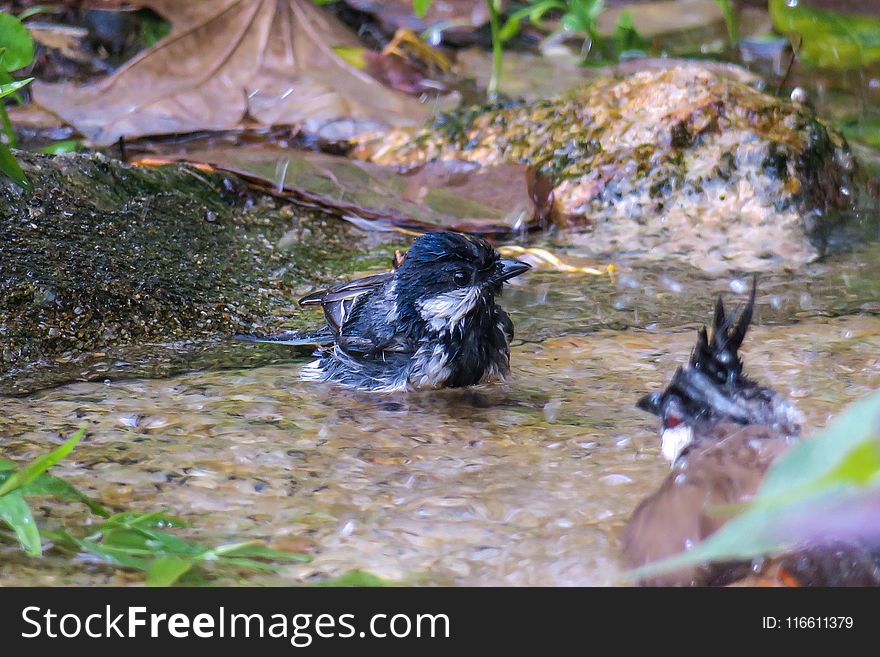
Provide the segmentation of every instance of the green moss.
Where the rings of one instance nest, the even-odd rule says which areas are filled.
[[[50,372],[93,353],[100,362],[110,350],[124,360],[128,351],[137,351],[139,362],[157,361],[142,344],[176,345],[244,332],[269,331],[290,323],[315,321],[313,316],[300,314],[295,303],[299,295],[358,267],[364,250],[359,231],[337,219],[302,211],[270,197],[252,195],[242,184],[224,176],[204,173],[184,166],[153,168],[129,167],[104,157],[21,155],[22,162],[34,183],[35,193],[24,196],[12,184],[0,187],[0,337],[0,386],[11,386],[14,391],[26,390],[20,369]]]

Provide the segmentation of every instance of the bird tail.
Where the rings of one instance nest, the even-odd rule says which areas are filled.
[[[245,334],[238,334],[233,337],[237,340],[254,343],[267,343],[291,346],[319,346],[333,343],[334,336],[328,331],[314,331],[310,332],[296,331],[287,331],[282,333],[271,336],[261,336]]]
[[[678,368],[668,386],[662,392],[645,395],[637,403],[637,407],[662,418],[665,426],[674,417],[680,422],[691,424],[700,418],[712,415],[729,417],[736,421],[744,421],[748,418],[745,410],[738,406],[731,397],[737,389],[755,385],[743,375],[743,365],[738,352],[743,342],[753,317],[757,282],[755,277],[748,302],[742,310],[736,313],[726,314],[721,296],[717,299],[711,336],[705,327],[699,329],[697,343],[686,368]]]

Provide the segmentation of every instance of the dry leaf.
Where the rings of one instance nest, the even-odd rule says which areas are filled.
[[[390,225],[421,230],[448,229],[480,233],[508,233],[537,226],[535,219],[537,210],[528,193],[529,168],[518,163],[484,167],[460,161],[435,162],[402,174],[396,168],[320,153],[270,147],[193,150],[174,159],[197,164],[206,164],[235,173],[276,193],[319,208],[350,220],[376,222],[373,228]],[[142,159],[141,164],[164,163],[167,159]]]
[[[90,141],[102,145],[142,136],[236,129],[249,120],[265,126],[302,124],[308,131],[339,140],[366,130],[421,122],[428,112],[418,101],[386,88],[339,57],[333,46],[358,46],[357,38],[341,22],[307,0],[206,0],[188,3],[169,0],[144,0],[139,3],[160,12],[175,25],[170,35],[104,80],[87,86],[34,84],[35,101],[66,120]]]

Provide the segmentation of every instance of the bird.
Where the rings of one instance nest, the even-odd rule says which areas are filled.
[[[747,305],[736,314],[728,315],[720,296],[716,302],[712,334],[701,328],[687,367],[677,369],[665,390],[643,396],[636,406],[660,417],[661,451],[673,467],[657,491],[641,502],[629,518],[622,536],[624,562],[633,569],[682,552],[716,532],[730,517],[719,513],[720,507],[745,504],[753,498],[771,464],[800,440],[803,415],[786,396],[747,377],[739,353],[753,316],[757,284],[754,280]],[[751,562],[732,562],[685,568],[641,581],[642,585],[674,586],[702,586],[741,583],[805,586],[880,585],[880,549],[876,546],[840,540],[799,549],[761,562],[757,575]]]
[[[628,566],[637,567],[680,553],[715,532],[727,520],[712,512],[718,506],[744,503],[753,496],[772,462],[799,439],[802,416],[799,410],[781,394],[746,377],[739,351],[753,317],[756,287],[754,283],[747,305],[738,313],[727,315],[721,296],[716,302],[712,334],[704,327],[698,331],[697,342],[686,367],[678,367],[665,390],[645,395],[636,406],[660,417],[661,452],[673,468],[658,490],[635,509],[623,532],[623,556]],[[744,575],[741,564],[722,564],[684,569],[641,582],[653,585],[703,585],[729,583]]]
[[[405,256],[396,255],[394,270],[351,281],[307,295],[298,302],[303,307],[322,307],[327,325],[313,332],[288,332],[273,337],[237,336],[248,341],[293,345],[317,345],[316,360],[301,368],[301,379],[333,383],[363,391],[390,392],[463,387],[505,378],[510,368],[510,345],[515,330],[511,318],[495,301],[506,282],[531,268],[527,263],[504,258],[483,238],[454,232],[428,232],[416,238]]]

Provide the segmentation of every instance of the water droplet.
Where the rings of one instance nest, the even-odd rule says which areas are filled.
[[[795,103],[804,104],[808,101],[808,95],[805,89],[801,87],[795,87],[791,92],[790,97],[791,101]]]
[[[796,8],[798,5],[798,0],[787,0],[786,5],[790,8]]]

